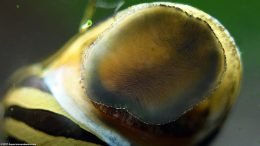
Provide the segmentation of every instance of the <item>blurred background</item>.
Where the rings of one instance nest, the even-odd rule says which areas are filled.
[[[74,35],[78,32],[78,28],[85,9],[88,2],[87,0],[36,0],[1,0],[0,3],[0,92],[2,97],[5,90],[5,83],[10,75],[17,69],[22,66],[40,61],[54,53]],[[171,2],[176,2],[188,4],[198,8],[208,13],[216,18],[227,28],[234,38],[241,51],[244,69],[243,78],[243,82],[240,95],[223,128],[218,135],[209,146],[260,146],[260,47],[260,1],[254,0],[191,0],[177,0]],[[93,19],[94,25],[107,17],[114,14],[114,9],[104,9],[98,8]],[[133,0],[127,0],[120,10],[134,4],[151,1]],[[113,4],[116,1],[110,0]]]

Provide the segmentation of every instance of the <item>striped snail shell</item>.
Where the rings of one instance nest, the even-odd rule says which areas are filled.
[[[122,145],[167,145],[190,146],[197,144],[206,138],[221,126],[237,95],[239,90],[242,70],[239,52],[233,39],[224,27],[215,19],[204,12],[187,5],[163,2],[155,2],[136,5],[117,13],[116,15],[86,31],[82,31],[66,44],[60,52],[41,64],[37,64],[38,70],[33,72],[32,66],[26,73],[30,75],[35,74],[41,78],[46,90],[50,96],[46,105],[35,104],[33,108],[43,108],[60,114],[74,122],[82,129],[92,134],[101,140],[95,144]],[[15,91],[11,90],[4,102],[7,108],[15,103],[10,96]],[[26,104],[20,104],[30,108],[37,100]],[[94,144],[96,140],[88,139],[84,141]],[[41,103],[45,103],[45,99],[41,99]],[[38,89],[42,88],[38,86],[33,87]],[[39,142],[29,139],[30,142]],[[64,144],[68,139],[63,139]],[[72,131],[71,135],[77,133]]]

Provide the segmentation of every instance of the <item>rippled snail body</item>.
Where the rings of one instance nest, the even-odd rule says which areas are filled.
[[[232,38],[223,26],[216,20],[207,14],[197,9],[187,5],[170,3],[148,3],[134,6],[120,12],[113,17],[87,31],[80,33],[67,43],[62,50],[46,61],[20,70],[14,76],[15,87],[10,89],[3,102],[6,109],[4,122],[9,141],[23,141],[27,143],[35,143],[39,145],[62,145],[66,144],[83,145],[165,145],[188,146],[198,144],[219,128],[223,122],[239,91],[241,72],[240,54]]]

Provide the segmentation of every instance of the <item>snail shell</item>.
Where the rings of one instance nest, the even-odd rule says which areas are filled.
[[[44,88],[40,89],[48,92],[48,101],[44,104],[45,98],[41,98],[41,104],[34,104],[33,108],[42,108],[54,111],[70,119],[83,129],[91,133],[109,145],[168,145],[189,146],[197,144],[206,138],[221,126],[237,95],[239,90],[242,70],[239,52],[232,38],[224,27],[215,19],[204,12],[190,6],[181,4],[161,2],[147,3],[134,6],[120,12],[113,17],[86,31],[82,31],[66,44],[62,50],[52,57],[42,63],[26,69],[23,75],[41,77],[42,81],[37,80]],[[4,101],[6,107],[18,102],[13,100],[14,96],[10,97],[14,93],[12,89]],[[29,107],[38,100],[28,103],[25,107]],[[22,93],[18,99],[26,98]],[[30,141],[36,143],[38,141]]]

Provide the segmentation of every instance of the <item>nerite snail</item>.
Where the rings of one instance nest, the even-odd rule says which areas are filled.
[[[8,138],[11,142],[16,140],[39,145],[162,145],[191,146],[200,142],[221,126],[239,91],[241,72],[240,54],[232,38],[223,26],[216,20],[207,14],[197,9],[187,5],[171,3],[147,3],[134,6],[120,12],[113,17],[87,31],[78,34],[63,47],[62,51],[42,63],[36,64],[16,72],[14,79],[16,86],[9,90],[3,102],[6,109],[4,121]]]

